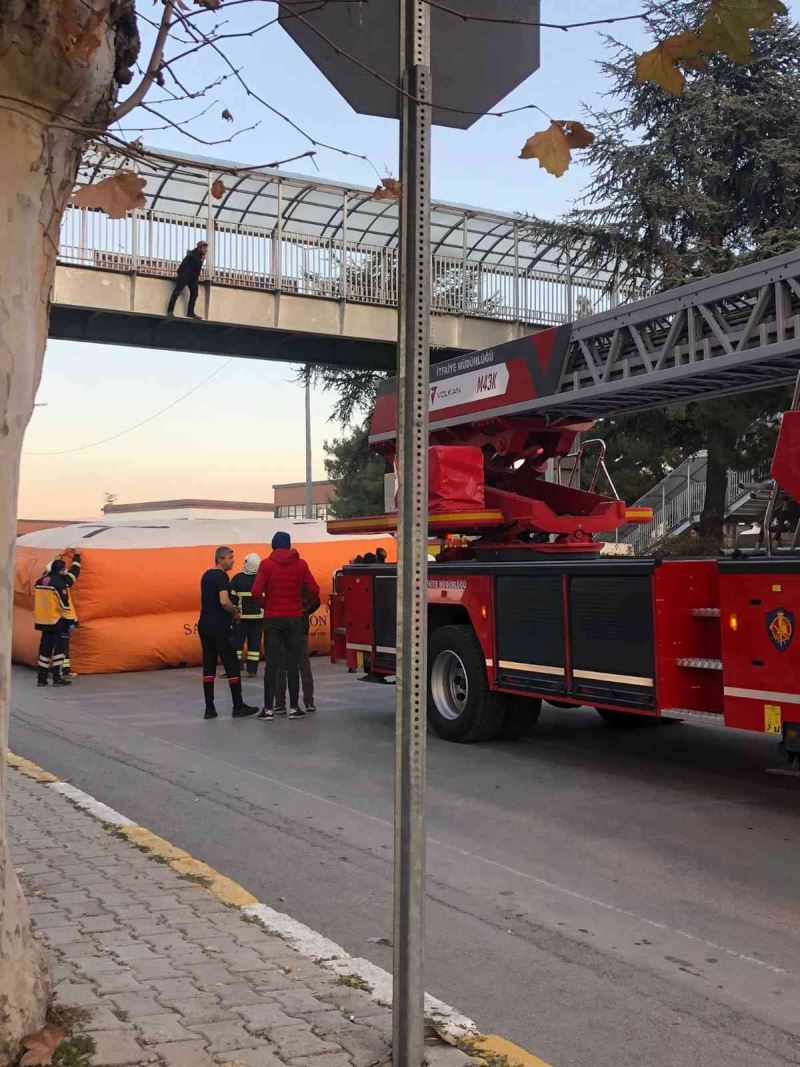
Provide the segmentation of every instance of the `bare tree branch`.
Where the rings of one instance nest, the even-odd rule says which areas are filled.
[[[127,127],[120,132],[126,135],[137,134],[145,132],[150,132],[159,131],[170,127],[173,124],[167,120],[167,125],[144,127]],[[221,101],[217,100],[213,100],[207,104],[203,110],[188,118],[182,120],[183,123],[188,124],[193,122],[206,115],[214,106],[220,106]],[[146,109],[155,114],[155,106],[159,102],[150,100]],[[171,99],[166,102],[173,102]]]
[[[113,121],[118,121],[141,103],[159,74],[165,46],[170,32],[175,0],[164,0],[164,9],[146,74],[134,92],[116,108],[113,117]]]
[[[192,133],[181,123],[170,118],[146,103],[142,103],[140,108],[162,120],[166,125],[157,129],[173,128],[194,142],[208,146],[215,146],[232,142],[240,135],[256,128],[260,125],[260,121],[236,131],[227,137],[215,140],[209,140],[198,136]]]
[[[571,23],[556,23],[498,16],[468,14],[442,3],[438,0],[425,0],[429,7],[436,9],[465,21],[485,22],[499,24],[527,26],[561,30],[566,32],[570,30],[637,20],[644,20],[649,17],[644,12],[630,15],[592,19],[584,21]]]
[[[189,34],[197,34],[221,59],[247,94],[272,113],[283,120],[315,148],[323,148],[345,156],[360,159],[367,163],[380,178],[380,173],[368,156],[321,141],[315,138],[301,127],[286,114],[266,100],[252,89],[242,76],[240,72],[214,41],[196,27],[188,23],[183,13],[178,11],[177,17]],[[180,84],[173,71],[169,71],[173,78]]]

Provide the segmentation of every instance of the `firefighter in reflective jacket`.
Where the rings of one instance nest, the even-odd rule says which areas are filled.
[[[50,563],[36,584],[34,596],[34,627],[41,632],[41,636],[38,660],[38,686],[46,686],[51,672],[54,686],[64,686],[72,684],[64,663],[68,660],[69,634],[78,623],[70,590],[80,575],[81,564],[80,552],[68,550],[72,557],[69,569],[63,558],[58,558]]]
[[[242,571],[234,576],[230,584],[230,598],[239,609],[241,617],[240,622],[233,627],[232,641],[240,662],[244,662],[244,647],[246,642],[247,648],[246,660],[248,677],[255,677],[257,673],[263,629],[264,610],[253,602],[252,591],[253,583],[261,561],[259,554],[251,553],[245,557]]]

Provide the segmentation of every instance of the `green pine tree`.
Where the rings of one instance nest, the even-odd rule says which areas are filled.
[[[593,175],[576,209],[557,225],[531,220],[534,231],[582,250],[574,266],[609,271],[612,284],[624,289],[643,282],[655,292],[796,248],[800,242],[800,27],[783,17],[772,31],[752,32],[753,60],[745,66],[720,55],[710,58],[707,70],[688,74],[685,92],[676,97],[651,84],[635,84],[633,51],[612,38],[605,38],[610,55],[601,65],[608,80],[607,107],[588,112],[587,123],[597,136],[587,155]],[[764,381],[766,391],[693,403],[680,409],[609,421],[602,429],[611,439],[611,469],[636,496],[692,451],[708,449],[708,481],[701,525],[704,536],[721,543],[727,468],[742,470],[766,461],[773,447],[778,413],[785,407],[787,392]],[[645,6],[654,42],[698,25],[708,6],[707,0],[652,0]]]
[[[344,518],[384,513],[384,485],[385,461],[370,449],[368,441],[368,427],[364,425],[354,429],[337,440],[324,443],[326,471],[336,490],[336,496],[331,510],[333,517]]]

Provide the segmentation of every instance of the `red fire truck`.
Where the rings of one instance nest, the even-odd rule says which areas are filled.
[[[766,524],[766,550],[721,558],[638,558],[601,556],[602,539],[624,524],[652,518],[647,510],[632,512],[617,497],[605,470],[603,442],[589,436],[593,420],[540,412],[536,399],[556,387],[571,327],[559,327],[432,366],[430,401],[429,503],[431,536],[449,539],[429,567],[428,719],[441,738],[463,743],[524,736],[535,726],[543,700],[560,708],[591,705],[611,727],[632,725],[647,717],[693,717],[777,736],[792,763],[800,768],[800,639],[795,639],[800,603],[800,551],[773,547],[769,524],[777,499],[800,501],[800,379],[791,410],[784,414],[772,465],[775,488]],[[355,563],[338,572],[331,601],[332,659],[379,678],[395,674],[396,567]],[[395,385],[389,380],[378,395],[371,422],[370,445],[391,464],[396,459]],[[331,533],[394,530],[397,516],[390,514],[329,522]]]

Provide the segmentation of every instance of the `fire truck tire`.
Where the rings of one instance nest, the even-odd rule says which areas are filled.
[[[431,727],[438,736],[448,741],[468,743],[492,740],[501,734],[506,714],[506,702],[502,695],[492,692],[489,688],[483,652],[472,627],[464,625],[452,625],[439,628],[432,633],[429,642],[428,673],[428,719]]]
[[[649,716],[619,711],[600,708],[595,709],[603,720],[608,729],[619,730],[633,729],[648,725],[655,721],[660,721]]]
[[[506,716],[500,735],[501,739],[516,740],[529,735],[533,732],[540,715],[542,703],[541,699],[519,696],[506,696]]]

